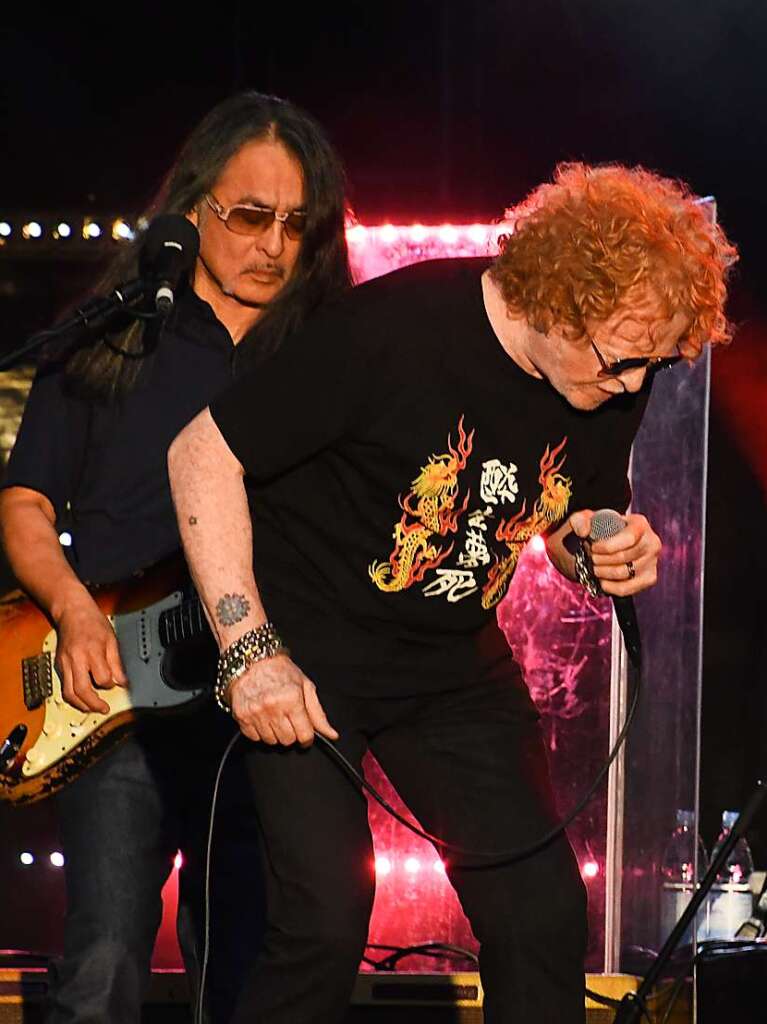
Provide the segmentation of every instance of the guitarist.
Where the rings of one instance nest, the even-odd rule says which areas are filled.
[[[274,351],[319,303],[351,285],[344,229],[344,176],[337,157],[316,121],[286,101],[249,91],[218,104],[191,132],[146,216],[185,214],[200,231],[200,251],[190,279],[165,322],[138,321],[62,357],[49,354],[38,369],[0,498],[0,530],[8,559],[22,587],[46,610],[58,632],[56,664],[66,700],[81,712],[108,711],[100,690],[129,685],[113,630],[84,585],[126,580],[180,548],[167,480],[166,453],[171,439],[238,374]],[[61,792],[59,800],[68,897],[64,956],[53,988],[49,1024],[108,1021],[112,1024],[138,1024],[150,976],[150,958],[161,915],[161,890],[180,848],[185,862],[180,874],[178,933],[192,987],[199,981],[202,952],[202,891],[208,818],[216,768],[233,731],[208,701],[188,713],[138,722],[129,736]],[[214,859],[213,938],[206,1013],[217,1024],[228,1021],[241,978],[260,941],[263,915],[256,833],[239,778],[236,749],[223,781]],[[101,292],[137,275],[138,245],[122,253],[100,283]]]

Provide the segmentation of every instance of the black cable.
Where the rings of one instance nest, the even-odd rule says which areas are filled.
[[[562,833],[581,812],[591,799],[615,760],[623,745],[636,713],[641,693],[641,670],[639,664],[635,663],[636,673],[633,696],[623,725],[607,758],[590,787],[565,818],[536,842],[510,851],[472,851],[450,843],[415,826],[396,811],[350,762],[330,740],[315,731],[315,737],[340,766],[360,788],[369,793],[389,815],[413,833],[440,848],[460,855],[489,861],[481,867],[497,866],[523,859],[542,849]],[[201,1024],[210,944],[210,870],[213,830],[219,783],[226,760],[242,733],[236,733],[230,741],[221,759],[214,785],[206,857],[205,884],[205,934],[203,959],[194,1024]],[[408,947],[403,957],[416,949],[424,955],[437,955],[426,951],[438,946],[444,950],[451,948],[475,961],[474,955],[458,947],[450,947],[446,944],[427,943],[418,947]],[[587,994],[595,1001],[614,1008],[620,1006],[620,1002],[587,989]],[[644,1001],[640,1001],[642,1013],[649,1018]],[[374,966],[375,962],[367,958],[362,959]]]
[[[390,950],[390,955],[380,960],[375,960],[370,957],[363,957],[363,961],[373,967],[377,971],[394,971],[398,962],[406,957],[413,955],[422,955],[436,959],[452,957],[467,960],[478,966],[479,959],[476,954],[462,947],[435,941],[429,941],[422,943],[405,947],[374,944],[368,943],[365,949]]]
[[[447,851],[463,857],[479,859],[486,862],[475,866],[494,867],[524,859],[546,846],[564,831],[580,813],[592,798],[621,749],[636,712],[641,691],[641,674],[637,673],[632,700],[623,725],[606,761],[585,794],[564,819],[537,841],[526,846],[507,851],[488,851],[470,850],[450,843],[412,824],[386,801],[330,740],[318,733],[314,736],[355,782],[373,797],[388,814],[416,835]]]
[[[214,829],[215,815],[221,778],[225,764],[234,746],[243,734],[237,731],[230,740],[220,760],[214,783],[211,805],[206,850],[204,884],[204,937],[203,956],[194,1017],[195,1024],[204,1024],[203,1012],[206,981],[210,950],[210,885],[212,845]]]

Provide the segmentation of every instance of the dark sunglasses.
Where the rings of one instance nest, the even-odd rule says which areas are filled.
[[[665,357],[633,357],[619,360],[609,363],[605,360],[593,340],[589,338],[591,346],[599,361],[601,368],[598,373],[598,377],[617,377],[626,372],[637,369],[646,369],[652,372],[657,372],[674,366],[684,358],[681,354]]]
[[[228,229],[237,234],[255,236],[267,231],[275,221],[281,223],[288,238],[294,241],[300,239],[306,229],[307,215],[305,211],[276,212],[273,208],[248,205],[235,205],[226,209],[209,193],[204,196],[209,206],[224,223]]]

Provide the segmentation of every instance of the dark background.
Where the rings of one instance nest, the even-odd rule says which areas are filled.
[[[703,835],[710,847],[723,808],[740,808],[767,761],[764,554],[767,436],[762,417],[767,379],[764,277],[767,8],[761,0],[584,0],[324,4],[308,10],[288,3],[263,5],[224,1],[201,8],[135,2],[123,8],[82,5],[25,16],[6,12],[0,71],[3,95],[0,218],[17,209],[138,212],[152,195],[187,132],[212,105],[237,89],[252,87],[286,96],[310,110],[324,123],[347,163],[353,207],[363,223],[491,220],[567,159],[639,163],[689,182],[694,192],[717,196],[720,221],[742,251],[730,312],[740,329],[733,349],[714,355],[710,449],[704,686]],[[5,346],[48,324],[60,306],[93,275],[93,265],[36,261],[21,265],[0,261]],[[767,810],[750,833],[758,866],[767,867]]]

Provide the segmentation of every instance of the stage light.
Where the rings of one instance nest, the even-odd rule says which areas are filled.
[[[444,861],[440,859],[436,859],[433,864],[433,870],[438,874],[445,875],[446,873]]]
[[[438,232],[440,240],[446,245],[454,245],[458,239],[458,232],[454,226],[448,224],[441,227]]]
[[[70,237],[72,232],[71,226],[67,222],[62,222],[57,225],[54,235],[55,237],[64,239]]]
[[[0,237],[7,238],[12,234],[12,227],[10,223],[3,221],[0,224]]]
[[[50,854],[50,862],[54,867],[61,868],[65,864],[65,859],[62,853],[58,851],[55,851]]]
[[[381,240],[385,243],[390,244],[396,242],[399,237],[399,231],[391,224],[386,224],[379,229],[379,231]]]
[[[409,230],[409,236],[412,241],[416,243],[422,242],[426,239],[428,232],[425,226],[421,224],[413,224]]]
[[[73,542],[72,534],[67,531],[62,531],[59,535],[59,541],[62,547],[71,547]]]
[[[530,545],[532,550],[537,553],[541,553],[545,552],[546,548],[545,542],[543,538],[539,535],[535,535],[530,541]]]
[[[85,240],[100,238],[102,230],[98,223],[90,220],[86,220],[83,225],[82,233]]]
[[[135,233],[127,222],[120,218],[120,219],[115,220],[112,226],[112,236],[115,241],[133,240]]]
[[[22,230],[22,234],[25,239],[39,239],[42,235],[42,226],[37,222],[31,221],[23,225]]]
[[[20,854],[19,860],[23,865],[28,866],[34,863],[34,857],[32,853],[25,851]]]
[[[174,858],[174,869],[179,870],[183,867],[184,859],[181,851],[178,851]]]
[[[582,874],[584,878],[589,879],[596,878],[599,873],[599,866],[597,862],[593,860],[589,860],[582,865]]]
[[[348,243],[358,245],[364,243],[367,238],[367,230],[362,224],[356,224],[346,228],[346,237]]]
[[[405,860],[404,865],[405,871],[411,874],[415,874],[419,872],[421,866],[419,860],[414,857],[410,857]]]
[[[385,876],[391,873],[392,869],[392,864],[389,858],[385,856],[378,856],[375,860],[375,870],[377,875]]]
[[[488,231],[485,226],[478,224],[473,224],[468,228],[467,233],[468,238],[475,244],[481,244],[487,241]]]

